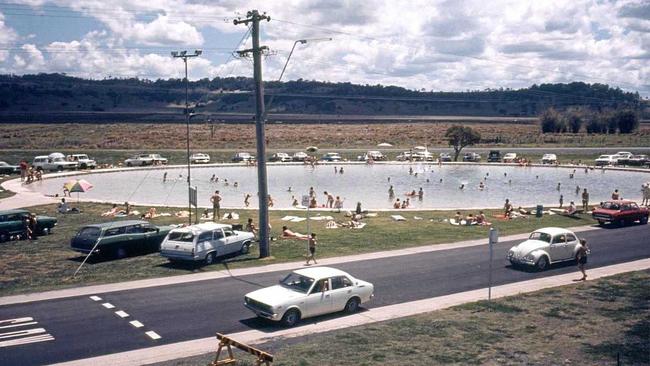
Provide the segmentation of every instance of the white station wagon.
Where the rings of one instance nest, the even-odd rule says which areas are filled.
[[[553,263],[574,260],[577,250],[580,245],[577,236],[572,232],[563,228],[550,227],[537,230],[530,234],[529,239],[511,248],[507,254],[507,258],[513,266],[522,265],[535,267],[539,270],[543,270]]]
[[[167,258],[171,261],[202,261],[206,264],[212,264],[218,256],[240,253],[241,254],[248,254],[254,238],[253,233],[233,230],[231,225],[214,223],[203,223],[199,224],[171,230],[160,245],[160,252],[162,256]]]
[[[293,326],[301,319],[341,311],[352,313],[358,310],[360,304],[369,301],[374,295],[374,286],[370,283],[355,278],[347,273],[337,269],[328,267],[314,267],[294,271],[288,275],[276,285],[251,292],[245,295],[245,306],[252,311],[259,317],[281,322],[284,326]]]

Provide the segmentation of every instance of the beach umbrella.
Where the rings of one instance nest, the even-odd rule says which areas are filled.
[[[383,142],[384,143],[380,143],[376,146],[381,147],[392,147],[393,145],[389,143]]]
[[[318,149],[318,147],[314,146],[310,146],[306,148],[307,153],[308,152],[312,152],[312,153],[317,151]]]
[[[69,181],[64,184],[64,188],[68,190],[70,193],[75,192],[77,193],[77,197],[79,202],[79,193],[82,192],[86,192],[92,189],[93,185],[87,181],[83,179],[75,179],[70,181]]]

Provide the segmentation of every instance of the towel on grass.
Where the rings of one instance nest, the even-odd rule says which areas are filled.
[[[391,215],[391,218],[393,218],[393,220],[398,221],[406,221],[406,218],[402,217],[404,216],[398,215]]]
[[[314,216],[309,219],[316,221],[327,220],[333,220],[333,217],[331,216]]]

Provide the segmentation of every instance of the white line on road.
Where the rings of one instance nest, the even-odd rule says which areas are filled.
[[[0,348],[5,347],[20,345],[41,342],[50,341],[56,339],[52,335],[48,334],[38,335],[24,338],[8,340],[4,341],[0,341]]]
[[[133,321],[128,322],[133,326],[137,328],[140,328],[144,326],[140,321],[135,320]]]
[[[97,296],[90,296],[90,299],[94,301],[101,301],[102,299],[101,297]]]
[[[29,329],[25,330],[9,332],[5,333],[0,333],[0,339],[12,338],[25,336],[44,333],[46,332],[44,328],[32,328],[34,329]]]
[[[4,320],[0,320],[0,329],[4,329],[13,327],[17,327],[37,324],[37,322],[33,321],[33,317],[22,317],[24,318],[19,318]],[[3,325],[3,324],[7,324],[8,325]]]
[[[148,331],[144,333],[151,338],[151,339],[156,340],[160,339],[162,337],[155,332],[153,331]]]
[[[115,314],[122,318],[130,317],[129,316],[129,314],[121,310],[117,311],[116,310]]]
[[[112,309],[116,307],[110,303],[104,303],[101,305],[108,309]]]

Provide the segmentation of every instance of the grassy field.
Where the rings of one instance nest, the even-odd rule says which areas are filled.
[[[84,257],[68,248],[69,242],[79,228],[86,224],[110,221],[100,215],[109,209],[109,205],[79,203],[79,207],[84,214],[57,214],[54,205],[36,207],[31,210],[42,215],[55,216],[59,222],[52,234],[33,241],[13,241],[0,244],[0,295],[32,292],[73,286],[114,282],[224,269],[226,264],[232,268],[301,260],[306,252],[305,242],[296,240],[282,240],[271,241],[272,258],[258,259],[258,249],[255,245],[249,255],[232,258],[210,266],[192,265],[173,265],[156,253],[115,260],[93,260],[74,278],[70,277]],[[311,229],[319,235],[318,258],[355,254],[488,237],[488,227],[464,227],[452,226],[442,220],[453,216],[453,212],[429,212],[399,211],[409,220],[397,223],[390,218],[391,212],[381,212],[377,217],[363,219],[368,224],[362,229],[325,229],[326,221],[311,221]],[[534,217],[503,221],[492,217],[494,212],[486,210],[486,214],[503,235],[528,232],[540,227],[557,226],[565,227],[594,224],[589,215],[571,218],[556,215],[539,218]],[[288,214],[304,216],[304,212],[271,211],[272,234],[277,237],[286,222],[279,219]],[[187,219],[173,217],[160,217],[150,220],[156,224],[184,223]],[[240,215],[238,222],[244,224],[249,216],[257,222],[257,211],[236,210]],[[293,231],[307,233],[307,222],[288,224]],[[338,221],[345,221],[343,214],[324,212],[321,215],[331,215]],[[174,212],[178,209],[159,209],[158,212]],[[413,220],[414,216],[421,216],[424,220]],[[135,207],[143,213],[147,208]]]
[[[632,134],[591,135],[586,133],[570,134],[541,134],[538,124],[476,123],[458,121],[454,123],[449,122],[431,123],[331,124],[270,124],[266,126],[267,147],[272,150],[277,149],[303,148],[314,145],[324,149],[369,149],[381,142],[388,142],[399,148],[408,148],[418,145],[427,145],[431,147],[446,147],[448,144],[444,137],[446,129],[455,124],[471,126],[482,134],[482,146],[493,146],[498,143],[505,147],[546,147],[565,146],[588,147],[617,146],[650,146],[650,125],[642,124],[639,130]],[[155,150],[166,149],[185,149],[186,126],[181,124],[6,124],[0,128],[0,145],[3,149],[46,150],[81,150],[85,151],[131,149]],[[254,124],[215,124],[213,132],[208,124],[196,124],[191,127],[191,143],[193,149],[206,150],[222,149],[229,150],[255,149]]]
[[[587,365],[615,365],[619,356],[622,365],[650,365],[650,271],[642,271],[496,300],[492,304],[482,301],[416,316],[295,339],[272,342],[259,347],[275,355],[274,365],[308,366],[313,365]],[[206,365],[215,359],[211,354],[156,364],[162,366]],[[237,365],[253,365],[251,356],[237,352],[238,359],[248,360]]]

